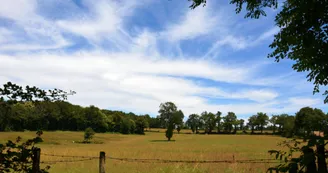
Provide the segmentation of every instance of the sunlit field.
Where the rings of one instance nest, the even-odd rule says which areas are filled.
[[[84,156],[93,156],[98,157],[100,151],[105,151],[107,156],[122,158],[162,159],[173,160],[233,160],[233,156],[235,160],[273,158],[266,152],[270,149],[278,149],[277,144],[285,139],[281,137],[260,135],[207,135],[185,134],[175,134],[171,142],[166,142],[164,133],[160,132],[148,132],[144,135],[100,134],[95,134],[94,141],[103,142],[102,144],[81,144],[74,142],[83,140],[83,132],[59,132],[44,132],[43,138],[44,142],[39,145],[43,154],[69,155]],[[147,163],[131,162],[106,159],[106,172],[115,173],[126,173],[149,172],[160,173],[195,173],[212,172],[235,173],[252,173],[259,172],[263,173],[273,163],[175,163]],[[59,162],[51,165],[50,172],[57,173],[91,173],[98,172],[98,159],[73,162]],[[0,137],[1,143],[5,142],[8,138],[14,140],[17,136],[21,136],[24,140],[35,136],[35,132],[1,132]],[[41,155],[41,161],[66,161],[79,160],[79,158],[51,157],[52,156]],[[46,166],[43,163],[42,167]]]

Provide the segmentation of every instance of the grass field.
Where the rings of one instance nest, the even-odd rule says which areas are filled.
[[[64,155],[91,156],[99,156],[99,151],[105,151],[107,156],[117,157],[138,158],[147,158],[151,159],[156,158],[174,160],[233,160],[233,154],[236,160],[245,159],[271,158],[267,152],[270,149],[279,149],[276,144],[284,140],[284,138],[274,136],[254,135],[204,135],[182,134],[175,134],[172,142],[166,142],[164,133],[155,133],[149,132],[144,135],[99,134],[96,134],[94,140],[103,142],[103,144],[83,144],[73,143],[73,141],[81,141],[83,138],[83,132],[59,132],[44,132],[43,138],[44,142],[38,146],[41,147],[41,153]],[[206,172],[239,173],[263,173],[273,163],[203,163],[199,164],[185,163],[141,163],[111,160],[106,159],[106,171],[112,173],[135,173],[139,172],[158,173],[202,173]],[[98,172],[98,159],[78,162],[58,163],[51,165],[50,173],[91,173]],[[18,135],[25,139],[35,137],[35,132],[2,132],[0,135],[0,142],[3,143],[9,139],[14,140]],[[41,155],[41,161],[74,160],[74,158],[69,158],[53,157]]]

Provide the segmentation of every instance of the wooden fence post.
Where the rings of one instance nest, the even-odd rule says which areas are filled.
[[[327,168],[327,166],[325,156],[325,145],[323,144],[317,144],[317,151],[318,167],[318,172],[321,173],[328,173]]]
[[[317,167],[315,161],[316,160],[314,150],[311,148],[308,147],[304,149],[303,148],[304,158],[307,158],[305,159],[309,161],[306,164],[306,166],[305,173],[317,173]]]
[[[105,173],[105,152],[101,151],[100,153],[99,160],[99,173]]]
[[[41,149],[39,148],[35,148],[33,151],[32,162],[33,160],[32,168],[32,172],[35,173],[39,173],[40,171],[40,155]]]

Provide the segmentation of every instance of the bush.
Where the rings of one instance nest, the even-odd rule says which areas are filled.
[[[86,143],[90,143],[90,141],[93,137],[95,134],[94,130],[93,129],[89,127],[90,128],[86,128],[85,131],[84,136],[84,140]]]
[[[33,152],[36,148],[34,145],[40,141],[42,133],[35,138],[31,139],[30,139],[23,143],[19,143],[21,142],[21,137],[17,137],[16,141],[14,141],[14,142],[10,140],[5,144],[0,144],[0,172],[22,172],[31,173],[32,171],[32,158],[34,157],[34,153]],[[40,170],[39,173],[48,173],[47,169],[50,169],[50,166],[46,166],[46,168]]]
[[[173,127],[171,126],[170,125],[166,131],[166,136],[168,140],[169,142],[173,136]]]

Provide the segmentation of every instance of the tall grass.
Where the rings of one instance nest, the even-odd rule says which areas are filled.
[[[102,144],[79,144],[72,141],[82,141],[84,132],[66,132],[58,131],[56,132],[44,132],[43,138],[45,142],[39,145],[41,148],[41,153],[64,155],[91,156],[98,156],[100,151],[105,151],[107,156],[127,158],[154,158],[176,160],[232,160],[234,156],[235,160],[246,159],[271,158],[267,152],[270,149],[278,149],[277,143],[285,139],[283,138],[274,136],[250,135],[207,135],[185,134],[174,134],[172,142],[166,142],[165,133],[146,133],[146,135],[97,134],[95,135],[94,140],[104,143]],[[173,163],[141,163],[111,160],[107,159],[106,164],[107,172],[118,173],[137,173],[142,172],[153,173],[201,173],[205,172],[234,173],[261,173],[267,171],[265,170],[273,164],[267,163],[210,163],[203,164]],[[51,166],[50,172],[57,173],[93,173],[98,171],[98,159],[79,162],[57,163]],[[18,135],[25,139],[30,138],[35,136],[35,132],[2,132],[0,136],[1,143],[8,139],[15,139]],[[41,161],[75,160],[72,158],[66,158],[41,155]]]

